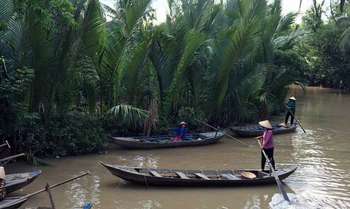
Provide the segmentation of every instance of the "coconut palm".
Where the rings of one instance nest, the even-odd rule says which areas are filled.
[[[150,58],[156,72],[161,101],[160,105],[164,114],[176,116],[180,107],[189,106],[199,109],[200,99],[203,92],[203,79],[206,75],[207,55],[212,36],[212,29],[215,24],[215,18],[220,10],[220,5],[215,5],[214,1],[207,1],[203,0],[197,1],[192,1],[183,0],[181,1],[168,1],[170,11],[168,16],[166,22],[157,27],[153,34],[153,38],[151,46]]]
[[[143,109],[151,109],[151,101],[159,101],[159,114],[162,118],[170,121],[177,120],[180,115],[188,110],[196,115],[206,115],[206,118],[226,122],[252,119],[262,109],[275,109],[274,105],[282,100],[286,92],[285,87],[297,79],[297,64],[303,62],[293,50],[294,43],[301,33],[291,29],[295,15],[291,14],[282,17],[280,0],[276,0],[269,4],[265,1],[257,0],[230,0],[218,2],[214,0],[169,0],[169,13],[165,22],[159,25],[153,25],[154,12],[150,5],[151,0],[118,0],[114,8],[103,5],[97,0],[64,0],[62,5],[56,4],[55,0],[49,2],[49,7],[42,2],[31,4],[26,3],[14,22],[4,17],[1,21],[6,22],[11,29],[1,33],[1,38],[7,42],[0,46],[13,51],[14,63],[33,68],[35,75],[28,101],[32,111],[43,111],[48,119],[51,113],[62,113],[77,105],[94,114],[98,108],[102,114],[118,104],[127,104]],[[10,4],[0,14],[8,14],[7,10],[13,10]],[[36,12],[39,7],[47,14]],[[111,21],[105,21],[108,15]]]
[[[147,51],[149,44],[148,22],[151,17],[152,10],[149,9],[150,0],[118,0],[115,9],[105,6],[106,10],[113,17],[112,21],[108,23],[108,39],[101,58],[101,75],[105,82],[102,87],[106,97],[105,98],[107,106],[111,106],[119,102],[120,103],[125,95],[128,103],[133,103],[135,91],[138,75],[142,69],[147,59]],[[126,79],[129,82],[122,82]]]

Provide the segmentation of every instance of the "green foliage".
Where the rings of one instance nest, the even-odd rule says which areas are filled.
[[[143,131],[148,135],[158,127],[163,130],[183,119],[195,125],[195,119],[208,120],[216,123],[225,124],[252,121],[265,117],[277,111],[285,98],[289,84],[302,81],[301,76],[305,67],[305,61],[296,45],[303,32],[294,25],[295,14],[281,15],[281,1],[251,0],[229,0],[225,1],[205,0],[169,0],[169,13],[165,22],[155,26],[155,12],[150,6],[151,0],[117,0],[114,9],[102,4],[97,0],[82,0],[22,1],[2,0],[0,10],[0,53],[6,65],[2,66],[0,74],[3,95],[8,95],[5,100],[13,106],[5,111],[8,116],[15,118],[11,128],[5,127],[3,122],[2,133],[16,141],[20,148],[37,155],[68,155],[100,151],[104,142],[104,130],[111,132],[116,131],[123,134]],[[347,37],[344,30],[343,41]],[[18,75],[23,71],[23,78]]]
[[[143,123],[148,116],[149,113],[147,111],[128,105],[118,105],[116,106],[111,108],[108,114],[109,114],[114,117],[116,121],[117,121],[121,124],[127,127],[134,128],[139,128],[143,126]]]
[[[350,89],[349,57],[350,36],[349,35],[350,27],[349,12],[350,4],[343,2],[344,4],[340,6],[335,3],[331,4],[331,11],[332,16],[327,21],[323,21],[321,18],[314,20],[316,11],[320,11],[317,13],[320,17],[325,9],[322,5],[318,5],[307,13],[307,14],[303,19],[303,26],[306,34],[300,43],[298,51],[307,59],[309,67],[305,72],[305,74],[310,85],[322,86],[335,88]],[[339,10],[340,7],[344,9]]]
[[[28,114],[22,119],[16,141],[18,147],[18,151],[26,152],[36,156],[47,157],[51,157],[73,155],[83,154],[101,151],[104,147],[106,136],[100,119],[88,115],[84,113],[76,112],[70,112],[63,115],[55,115],[50,118],[50,121],[43,123],[40,115],[36,114]]]
[[[22,118],[25,114],[26,107],[24,103],[26,99],[26,94],[31,84],[33,76],[33,70],[25,68],[23,69],[18,69],[14,72],[10,72],[6,73],[6,77],[1,78],[0,83],[0,115],[1,113],[0,122],[0,135],[9,136],[14,135],[18,131],[17,129]],[[5,62],[3,66],[5,68]]]

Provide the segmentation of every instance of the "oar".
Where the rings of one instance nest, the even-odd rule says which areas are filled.
[[[10,150],[11,148],[11,147],[6,139],[5,143],[1,144],[0,147],[1,148],[7,146]]]
[[[48,183],[47,183],[45,188],[48,194],[51,206],[51,209],[56,209],[54,201],[52,195],[50,187]]]
[[[224,131],[223,130],[223,134],[228,137],[233,139],[241,144],[246,145],[244,146],[249,146],[249,144],[245,143],[238,139],[228,134]],[[199,120],[195,119],[197,121],[217,131],[221,131],[220,130],[213,126],[209,124]]]
[[[47,188],[44,188],[42,189],[27,195],[26,195],[22,197],[27,199],[31,197],[41,193],[47,191],[47,189],[53,189],[57,187],[72,181],[78,179],[82,177],[91,174],[88,172],[84,172],[84,173],[80,175],[66,180],[56,184],[52,185]]]
[[[301,124],[301,123],[295,116],[292,112],[293,111],[289,111],[291,110],[286,106],[285,106],[288,112],[292,115],[299,125],[305,134],[306,132],[302,125]]]
[[[20,153],[22,154],[19,154],[11,156],[1,159],[0,160],[0,165],[3,165],[3,163],[19,157],[24,156],[26,155],[24,153]]]
[[[263,149],[261,143],[259,139],[258,142],[260,146],[260,148],[263,154],[266,159],[266,161],[267,161],[270,168],[277,184],[279,191],[282,195],[286,201],[290,202],[290,200],[285,190],[284,189],[282,184],[278,176],[269,159],[267,155]]]

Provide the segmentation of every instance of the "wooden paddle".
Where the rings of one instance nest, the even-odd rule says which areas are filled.
[[[228,137],[233,139],[241,144],[242,144],[249,147],[249,144],[245,143],[238,139],[228,134],[224,131],[223,130],[223,134]],[[217,131],[221,131],[220,130],[213,126],[209,124],[199,120],[195,119],[197,121]]]
[[[49,189],[53,189],[67,183],[80,178],[87,175],[91,175],[90,174],[89,172],[85,172],[82,174],[77,176],[66,180],[59,183],[57,183],[48,187],[46,187],[42,189],[27,195],[26,195],[22,197],[27,199],[43,192],[47,191]]]
[[[270,161],[270,160],[262,147],[262,145],[260,141],[260,139],[258,139],[258,142],[260,146],[260,148],[271,170],[277,184],[277,186],[284,199],[289,202],[290,202],[290,200],[285,190],[284,189],[282,184],[277,174]]]
[[[51,206],[51,209],[56,209],[54,201],[52,195],[50,187],[51,186],[47,183],[45,188],[48,194]]]
[[[4,165],[5,164],[9,161],[16,158],[23,156],[26,156],[24,155],[26,154],[23,153],[19,154],[11,156],[1,159],[0,160],[0,165]]]
[[[6,139],[5,143],[1,144],[0,147],[1,148],[7,146],[10,150],[11,148],[11,147]]]
[[[299,126],[300,126],[304,133],[306,133],[306,131],[305,130],[301,124],[301,123],[295,116],[290,109],[286,106],[285,106],[287,110],[292,116],[293,118],[294,116],[294,118],[297,122]]]

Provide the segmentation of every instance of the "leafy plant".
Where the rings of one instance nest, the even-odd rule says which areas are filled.
[[[149,113],[145,110],[128,105],[122,104],[124,105],[118,105],[113,107],[109,110],[109,114],[110,114],[120,123],[126,126],[126,127],[137,128],[142,127],[144,122],[149,115]]]

